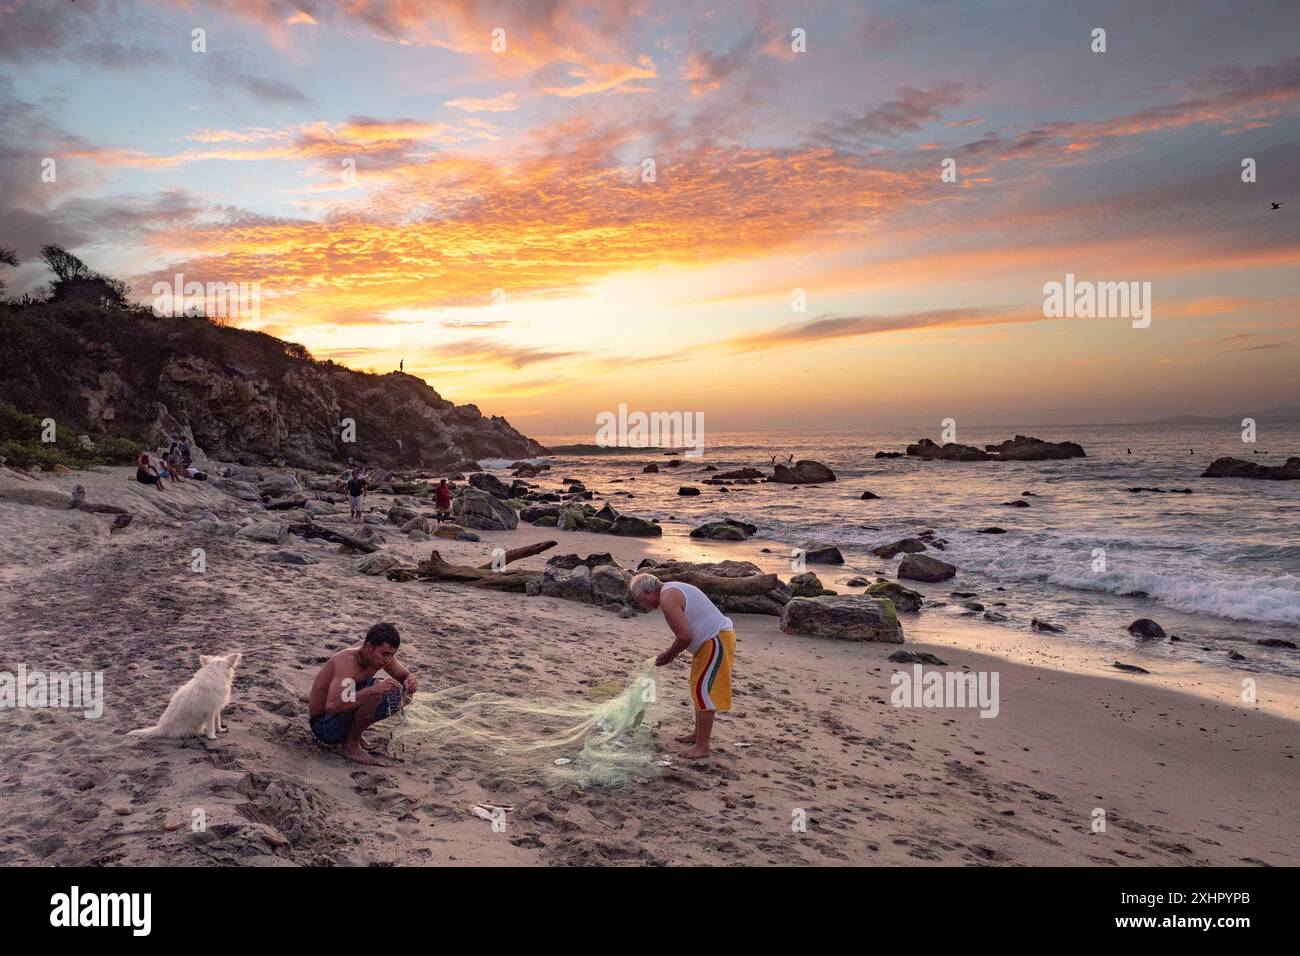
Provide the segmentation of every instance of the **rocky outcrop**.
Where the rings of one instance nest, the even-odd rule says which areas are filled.
[[[839,565],[844,563],[843,555],[835,545],[824,542],[810,541],[802,544],[800,548],[804,553],[803,557],[807,563],[828,564]]]
[[[790,580],[789,585],[791,593],[794,597],[814,597],[834,595],[835,591],[825,588],[822,582],[814,572],[803,572],[793,576]]]
[[[1012,461],[1034,461],[1079,458],[1087,457],[1085,451],[1079,444],[1072,442],[1047,442],[1034,437],[1018,435],[997,445],[986,445],[985,449],[997,460]]]
[[[891,543],[879,546],[871,552],[879,557],[887,559],[892,558],[901,553],[917,553],[927,550],[924,542],[916,538],[906,538]]]
[[[619,515],[607,532],[617,536],[640,537],[658,537],[662,535],[662,530],[658,524],[648,519],[626,515]]]
[[[683,572],[722,578],[745,578],[763,574],[761,569],[751,562],[731,560],[716,562],[655,561],[647,558],[638,569],[655,575],[664,580],[670,580]],[[705,588],[705,592],[720,610],[726,613],[746,613],[778,615],[791,597],[790,588],[778,579],[775,587],[759,594],[740,595],[723,593]]]
[[[781,615],[781,630],[786,633],[857,642],[872,641],[903,643],[903,632],[893,605],[888,601],[862,596],[793,598],[785,605]]]
[[[927,555],[915,553],[909,553],[904,556],[898,570],[898,577],[900,578],[932,583],[946,580],[951,578],[955,575],[957,570],[955,566]]]
[[[836,481],[836,477],[833,471],[823,463],[813,460],[799,460],[792,466],[781,464],[775,465],[775,473],[769,480],[773,482],[796,484],[812,484]]]
[[[474,405],[455,406],[420,379],[396,372],[378,376],[315,360],[301,347],[262,333],[215,325],[203,318],[158,319],[145,310],[114,310],[110,316],[87,315],[98,306],[87,304],[75,316],[57,303],[11,311],[0,325],[0,354],[16,359],[0,378],[0,400],[56,419],[69,434],[87,433],[91,440],[114,436],[165,448],[168,436],[184,433],[211,458],[249,464],[278,462],[325,472],[351,460],[393,469],[441,468],[475,457],[522,459],[546,454],[546,450],[498,417],[485,418]]]
[[[1036,461],[1087,457],[1084,449],[1075,442],[1052,443],[1033,437],[1018,435],[997,445],[986,445],[984,450],[956,443],[938,444],[928,438],[921,439],[906,448],[906,455],[931,460],[964,461]]]
[[[1202,474],[1203,478],[1242,478],[1262,480],[1300,480],[1300,457],[1290,457],[1283,464],[1274,466],[1263,465],[1231,457],[1221,457],[1212,462]]]
[[[486,472],[469,475],[468,482],[470,486],[502,500],[507,500],[513,497],[513,489],[495,476]]]

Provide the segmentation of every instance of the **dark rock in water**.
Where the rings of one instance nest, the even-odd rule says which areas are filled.
[[[927,652],[916,652],[899,650],[889,655],[888,660],[895,663],[914,664],[918,663],[936,666],[947,666],[946,662]]]
[[[1139,674],[1149,674],[1150,672],[1143,668],[1138,666],[1115,661],[1112,666],[1122,671]]]
[[[888,559],[902,553],[917,553],[926,550],[926,544],[917,538],[907,538],[877,547],[872,551],[876,556]]]
[[[609,533],[618,536],[647,537],[657,537],[662,535],[662,530],[659,525],[647,519],[625,515],[620,515],[609,529]]]
[[[699,488],[686,486],[678,488],[677,494],[680,496],[697,496],[701,493]]]
[[[1255,643],[1259,646],[1275,648],[1297,649],[1297,645],[1291,641],[1275,638],[1258,639]]]
[[[610,505],[607,503],[592,517],[612,523],[619,517],[619,513]]]
[[[874,456],[877,459],[895,459],[904,457],[903,453],[899,452],[891,452],[877,451]]]
[[[985,449],[999,460],[1008,461],[1034,461],[1079,458],[1087,457],[1084,449],[1075,442],[1067,442],[1051,443],[1032,437],[1016,435],[1014,439],[1005,441],[998,445],[987,445]]]
[[[976,592],[962,591],[951,591],[950,596],[962,599],[974,598],[976,596]]]
[[[1127,627],[1129,633],[1141,641],[1157,641],[1164,640],[1167,635],[1161,626],[1153,620],[1144,618],[1135,620]]]
[[[1022,508],[1026,508],[1030,507],[1029,503],[1023,499],[1016,499],[1011,501],[1003,502],[1005,506]]]
[[[837,596],[810,598],[794,597],[786,604],[781,613],[781,631],[788,633],[857,642],[872,641],[903,643],[903,634],[894,607],[890,602],[864,596],[842,597]]]
[[[775,465],[775,473],[769,480],[775,482],[795,484],[811,484],[836,481],[836,477],[832,470],[823,463],[813,460],[799,460],[792,466],[781,464]]]
[[[643,473],[657,473],[660,471],[659,467],[657,463],[650,463],[645,466],[642,470]]]
[[[1230,651],[1228,655],[1229,659],[1236,661],[1243,661],[1247,659],[1245,656],[1235,651]]]
[[[880,496],[872,492],[868,491],[864,491],[861,496],[861,500],[878,500]]]
[[[859,575],[851,578],[846,582],[846,586],[857,587],[864,587],[869,586],[872,582],[867,578]]]
[[[984,619],[995,623],[1004,622],[1008,620],[1007,616],[999,612],[993,611],[986,611],[983,615]]]
[[[1036,618],[1031,618],[1031,627],[1035,630],[1053,633],[1064,633],[1064,628],[1043,620]]]
[[[748,479],[759,479],[764,477],[764,473],[756,468],[746,467],[741,468],[741,469],[718,473],[715,477],[718,479],[737,480]]]
[[[984,605],[976,601],[966,601],[961,603],[961,607],[976,613],[983,612],[986,610]]]
[[[1021,494],[1022,497],[1039,497],[1039,495],[1033,492],[1029,491],[1023,491]]]
[[[1300,457],[1290,457],[1281,465],[1269,466],[1230,457],[1222,457],[1212,462],[1202,474],[1202,478],[1243,478],[1263,480],[1300,480]]]
[[[469,476],[468,482],[470,486],[493,495],[502,500],[506,500],[512,497],[512,492],[510,487],[506,485],[498,478],[490,473],[482,472]]]
[[[976,533],[983,534],[1003,534],[1007,533],[1006,529],[994,526],[981,529],[977,529]]]
[[[666,467],[673,468],[681,466],[682,462],[680,459],[674,459],[666,463]]]
[[[967,461],[985,461],[991,459],[989,454],[974,447],[953,443],[939,445],[929,438],[923,438],[911,445],[907,446],[906,455],[913,457],[918,457],[930,460]]]
[[[792,576],[789,582],[791,593],[794,597],[817,597],[835,593],[825,588],[815,572],[804,572]]]
[[[1130,493],[1150,492],[1153,493],[1165,493],[1165,490],[1157,487],[1131,487],[1126,489]],[[1189,494],[1193,493],[1191,488],[1185,489],[1170,489],[1168,493],[1183,494]]]
[[[690,537],[720,540],[746,540],[758,530],[755,525],[733,519],[724,519],[719,521],[710,522],[693,529],[690,533]]]
[[[894,582],[883,581],[869,585],[866,593],[873,597],[887,599],[901,612],[918,612],[922,605],[923,597],[920,593]]]
[[[711,464],[705,466],[702,470],[706,472],[717,472],[719,469],[715,466]]]
[[[949,579],[955,575],[957,570],[955,566],[923,554],[909,553],[904,556],[898,570],[898,578],[934,583]]]
[[[810,563],[839,565],[844,563],[844,558],[837,547],[826,542],[805,542],[799,547],[805,552],[804,557],[806,562]]]

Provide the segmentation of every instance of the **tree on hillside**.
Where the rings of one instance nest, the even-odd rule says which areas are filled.
[[[73,254],[57,246],[47,245],[40,249],[40,258],[54,273],[60,283],[65,283],[83,279],[92,279],[95,274],[83,261]]]
[[[47,245],[41,248],[40,257],[56,276],[56,282],[51,285],[52,298],[56,300],[80,300],[115,306],[125,305],[130,288],[123,281],[97,273],[76,256],[58,246]]]
[[[0,264],[8,265],[16,268],[19,264],[16,252],[11,246],[0,245]],[[6,286],[4,279],[0,276],[0,298],[3,298],[3,294]]]

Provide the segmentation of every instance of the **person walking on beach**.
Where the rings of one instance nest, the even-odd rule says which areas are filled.
[[[350,507],[350,520],[355,523],[362,523],[364,501],[367,485],[366,478],[361,474],[360,469],[353,469],[346,483]]]
[[[690,686],[695,725],[693,733],[675,739],[689,746],[680,755],[688,760],[708,757],[715,713],[731,709],[731,674],[735,653],[734,625],[699,588],[682,582],[662,582],[652,574],[642,573],[634,576],[629,583],[629,594],[633,603],[647,610],[660,608],[674,636],[673,644],[656,658],[656,666],[666,666],[683,651],[691,651]]]
[[[362,746],[362,735],[369,726],[398,712],[405,698],[414,695],[418,689],[417,680],[395,658],[401,642],[396,625],[384,622],[372,625],[361,644],[335,653],[316,675],[309,693],[309,723],[314,736],[322,743],[341,746],[340,753],[348,759],[365,764],[378,763]],[[376,673],[382,669],[387,676],[376,682]]]
[[[450,516],[451,498],[450,489],[445,478],[441,479],[435,490],[437,519],[440,522],[447,520]]]

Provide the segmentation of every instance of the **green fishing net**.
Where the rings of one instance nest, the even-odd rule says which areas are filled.
[[[597,685],[589,696],[563,700],[531,699],[471,691],[464,687],[428,692],[421,690],[402,711],[387,748],[394,756],[451,755],[488,765],[504,777],[520,782],[539,781],[551,788],[621,788],[653,776],[659,769],[651,730],[655,723],[656,688],[653,659],[645,661],[620,690],[618,684]]]

